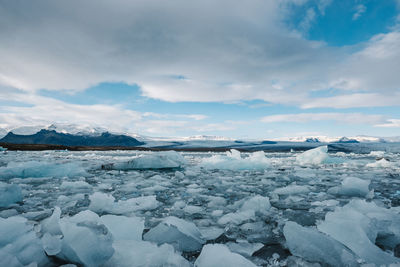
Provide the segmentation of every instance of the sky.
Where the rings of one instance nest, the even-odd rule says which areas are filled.
[[[0,0],[0,128],[7,130],[23,126],[48,125],[54,123],[74,124],[105,128],[114,132],[126,132],[158,137],[174,137],[200,135],[213,135],[244,139],[282,138],[292,136],[353,136],[357,135],[386,136],[400,136],[400,0],[254,0],[242,1],[212,0],[173,0],[167,1],[157,0],[59,0],[14,1]]]

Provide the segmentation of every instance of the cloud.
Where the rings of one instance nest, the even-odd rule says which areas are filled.
[[[352,17],[352,20],[358,20],[361,16],[364,12],[365,13],[367,9],[365,5],[361,4],[360,4],[355,7],[355,12]]]
[[[379,126],[384,123],[392,121],[387,119],[381,115],[370,115],[359,113],[299,113],[297,114],[282,114],[266,116],[260,120],[265,123],[285,122],[306,123],[314,121],[334,121],[342,123],[351,124],[366,124]]]
[[[364,106],[356,97],[368,98],[368,106],[400,105],[389,99],[399,90],[400,78],[396,71],[400,69],[400,33],[396,31],[378,35],[364,44],[353,47],[332,47],[322,42],[307,40],[299,34],[285,27],[289,4],[303,5],[308,1],[302,0],[262,1],[254,0],[233,3],[227,0],[213,1],[209,0],[197,1],[176,0],[172,1],[122,0],[108,1],[102,0],[66,1],[39,0],[32,2],[16,0],[0,2],[0,84],[33,93],[39,89],[79,91],[105,81],[114,81],[140,85],[143,96],[173,102],[185,101],[208,102],[231,102],[258,99],[274,104],[282,104],[307,108],[317,107],[324,104],[338,108]],[[346,91],[336,98],[344,104],[332,104],[332,99],[315,99],[310,97],[310,91],[325,90],[333,87]],[[326,0],[319,3],[317,7],[308,9],[303,27],[308,28],[316,17],[316,12],[323,14],[330,1]],[[380,101],[372,101],[372,97]]]
[[[400,119],[388,119],[386,123],[376,125],[376,127],[384,127],[391,128],[400,127]]]

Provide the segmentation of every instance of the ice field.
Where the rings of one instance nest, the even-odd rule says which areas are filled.
[[[330,153],[325,145],[305,152],[275,153],[241,153],[235,150],[225,153],[199,153],[115,151],[83,152],[57,151],[27,152],[16,151],[0,152],[0,266],[57,266],[71,264],[78,266],[336,266],[400,266],[400,153],[377,151],[362,154],[338,152]]]

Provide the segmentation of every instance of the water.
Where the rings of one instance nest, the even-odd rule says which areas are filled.
[[[25,217],[34,225],[40,225],[42,221],[50,216],[56,206],[61,207],[62,217],[72,216],[82,211],[90,209],[91,197],[95,192],[111,195],[121,204],[127,200],[144,196],[155,196],[157,203],[150,208],[142,207],[117,214],[144,218],[144,232],[155,227],[163,218],[174,216],[195,224],[200,231],[206,243],[221,243],[257,265],[288,265],[309,259],[300,257],[293,257],[288,249],[282,229],[286,221],[292,221],[306,227],[312,227],[324,220],[326,214],[346,205],[355,198],[375,203],[380,207],[387,209],[400,206],[400,153],[375,153],[369,154],[341,153],[329,154],[330,158],[340,158],[342,163],[336,164],[299,165],[295,157],[300,153],[266,153],[267,162],[260,168],[260,162],[255,159],[252,164],[246,163],[243,168],[235,168],[240,162],[215,169],[211,166],[202,164],[208,159],[219,155],[227,161],[236,161],[230,157],[226,158],[224,153],[181,153],[186,162],[182,167],[169,169],[119,170],[105,170],[100,167],[105,164],[128,161],[139,155],[157,153],[153,152],[119,151],[83,152],[55,151],[31,152],[10,151],[0,155],[0,180],[5,183],[19,185],[22,191],[22,201],[0,208],[0,216],[6,218],[17,215]],[[343,179],[353,177],[370,182],[365,193],[339,193]],[[241,208],[245,202],[255,196],[268,197],[271,207],[265,211],[256,210],[248,215]],[[195,261],[201,250],[191,253],[181,253],[191,264]],[[385,166],[366,167],[382,158],[386,159],[389,165]],[[103,211],[95,210],[99,216],[115,212],[111,209]],[[27,162],[35,162],[30,170],[23,169]],[[239,158],[246,159],[252,154],[242,153]],[[387,253],[396,254],[394,249],[386,248]],[[13,173],[9,172],[10,164],[14,164]],[[234,215],[236,219],[229,220],[228,214]],[[57,262],[52,258],[49,262],[56,266]],[[43,233],[38,229],[36,233],[39,238]],[[398,210],[392,209],[395,216],[399,215]]]

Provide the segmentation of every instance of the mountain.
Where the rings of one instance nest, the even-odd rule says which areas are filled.
[[[67,133],[60,133],[53,130],[49,130],[43,129],[38,132],[34,134],[28,135],[21,135],[10,132],[4,137],[0,141],[4,143],[21,144],[46,144],[53,145],[76,146],[96,146],[109,147],[113,146],[132,147],[145,144],[132,137],[124,135],[118,135],[105,132],[98,135],[75,135]]]

